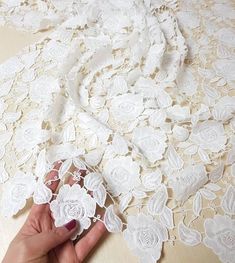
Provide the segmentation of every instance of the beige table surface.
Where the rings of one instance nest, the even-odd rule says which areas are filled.
[[[121,234],[110,234],[103,238],[103,239],[87,260],[88,263],[136,263],[138,262],[137,258],[133,256],[127,247],[125,242],[122,238]],[[213,254],[211,250],[202,245],[199,245],[195,247],[187,247],[176,241],[175,246],[168,245],[170,244],[165,245],[163,252],[162,257],[158,262],[163,263],[216,263],[220,262],[217,257]],[[24,47],[36,41],[43,36],[40,34],[33,35],[29,33],[18,32],[16,30],[4,27],[0,27],[0,63],[5,61],[8,58],[16,54]],[[28,213],[28,209],[26,209],[15,218],[4,218],[0,216],[0,259],[1,261],[10,242],[22,225]]]

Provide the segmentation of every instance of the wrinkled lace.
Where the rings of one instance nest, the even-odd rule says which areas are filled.
[[[110,232],[122,232],[127,244],[140,261],[148,263],[155,262],[160,258],[163,242],[173,243],[179,240],[186,245],[193,246],[203,243],[214,251],[222,262],[234,262],[235,249],[235,178],[235,100],[234,86],[235,59],[234,4],[230,1],[142,0],[95,1],[91,0],[41,1],[6,0],[0,4],[0,24],[7,25],[34,32],[53,29],[51,34],[0,65],[0,144],[0,180],[3,190],[1,197],[1,213],[7,216],[15,216],[25,205],[27,199],[33,197],[36,204],[49,203],[56,225],[60,226],[74,218],[80,222],[79,235],[90,226],[92,221],[102,220]],[[62,181],[59,192],[55,195],[48,187],[52,181]],[[47,173],[54,169],[59,173],[48,180]],[[104,216],[97,212],[97,205],[104,210]]]

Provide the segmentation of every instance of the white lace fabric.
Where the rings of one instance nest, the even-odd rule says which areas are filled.
[[[0,145],[0,182],[2,186],[0,212],[7,216],[13,216],[25,206],[27,199],[33,197],[36,204],[49,203],[57,227],[74,218],[79,221],[81,227],[75,238],[91,225],[91,221],[102,220],[110,232],[122,232],[127,244],[141,262],[152,263],[160,259],[163,242],[182,242],[186,245],[193,246],[203,243],[214,251],[223,263],[233,263],[235,256],[235,139],[234,135],[235,127],[235,76],[235,32],[234,28],[235,12],[232,0],[195,0],[191,1],[157,0],[80,1],[72,0],[29,1],[10,0],[0,3],[0,23],[36,32],[53,28],[52,34],[25,49],[21,53],[0,65]],[[54,195],[47,186],[54,180],[60,180],[62,184],[58,193]],[[56,164],[58,175],[48,181],[45,176]],[[98,206],[104,210],[103,218],[97,211]],[[68,177],[72,177],[75,185],[68,185]],[[211,211],[210,216],[206,216],[206,211]]]

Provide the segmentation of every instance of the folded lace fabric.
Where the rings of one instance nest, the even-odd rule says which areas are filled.
[[[234,73],[235,62],[232,22],[235,17],[228,1],[223,4],[213,1],[204,9],[205,1],[144,1],[138,0],[120,1],[43,1],[29,2],[20,5],[21,1],[6,1],[0,7],[2,23],[16,25],[35,32],[52,27],[54,31],[46,38],[27,48],[20,54],[0,65],[0,113],[2,117],[0,127],[0,180],[2,184],[1,213],[11,217],[25,206],[27,198],[33,197],[35,204],[49,203],[56,225],[60,226],[72,219],[78,220],[81,227],[78,235],[90,226],[92,220],[102,220],[110,232],[122,232],[127,244],[141,262],[155,262],[160,258],[163,242],[175,243],[178,239],[186,245],[193,246],[203,243],[217,254],[222,262],[234,262],[235,222],[233,218],[235,211],[235,190],[234,186],[235,166],[235,142],[234,138],[235,120]],[[56,195],[46,186],[54,180],[60,180],[62,184]],[[52,169],[58,170],[58,176],[48,182],[45,175]],[[73,177],[75,184],[67,185],[68,177]],[[97,211],[98,206],[104,210],[103,219]],[[208,209],[213,212],[213,216],[206,218]],[[198,226],[204,223],[204,231]],[[221,16],[213,21],[212,16]],[[32,16],[36,19],[30,24]],[[58,168],[53,167],[59,162]]]

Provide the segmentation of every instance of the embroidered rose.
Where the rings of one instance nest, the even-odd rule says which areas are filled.
[[[223,149],[225,148],[225,144],[227,139],[224,133],[224,128],[222,124],[217,122],[213,120],[209,120],[197,124],[193,129],[191,134],[190,139],[201,148],[206,150],[210,150],[212,152],[218,152]]]
[[[137,186],[140,184],[140,180],[139,175],[140,168],[138,164],[136,162],[132,161],[132,157],[116,157],[118,158],[109,159],[105,165],[104,168],[103,174],[106,181],[108,185],[108,187],[110,191],[115,196],[117,196],[122,193],[126,193],[132,190]]]
[[[12,178],[7,181],[5,185],[1,202],[1,210],[4,215],[9,217],[15,215],[21,209],[26,205],[26,199],[28,199],[33,193],[36,183],[35,178],[34,176],[30,174],[26,174],[20,171],[18,171]]]
[[[193,194],[207,182],[208,180],[207,174],[204,166],[200,164],[199,165],[195,165],[186,167],[178,176],[171,178],[170,183],[170,185],[173,189],[175,196],[176,200],[183,201],[187,200],[189,196]]]
[[[32,150],[36,145],[44,142],[48,140],[49,138],[49,133],[47,130],[43,130],[41,126],[41,121],[39,120],[29,120],[25,122],[24,122],[20,127],[16,129],[14,141],[15,147],[17,151],[30,150]]]
[[[228,59],[217,59],[214,63],[213,65],[216,72],[218,76],[222,77],[228,81],[234,81],[235,79],[234,73],[235,69],[235,61]]]
[[[123,232],[124,237],[128,245],[135,255],[136,255],[140,258],[140,262],[150,263],[154,263],[160,258],[162,247],[162,242],[167,240],[168,236],[166,228],[162,226],[151,217],[143,214],[140,214],[136,216],[129,216],[127,219],[127,228]]]
[[[58,80],[51,76],[48,76],[44,75],[42,76],[41,76],[32,82],[31,82],[29,95],[31,100],[38,103],[49,104],[52,100],[52,93],[54,92],[58,92],[59,90],[60,89]]]
[[[110,111],[113,117],[117,122],[124,123],[135,120],[142,112],[144,108],[143,107],[143,100],[141,96],[139,95],[128,94],[124,94],[116,97],[111,101],[111,104]]]
[[[88,229],[91,223],[90,217],[94,216],[96,208],[96,203],[92,197],[88,194],[85,189],[80,187],[77,183],[71,186],[66,184],[61,187],[57,196],[57,198],[50,203],[50,208],[54,217],[56,226],[61,226],[73,219],[77,220],[79,224],[79,232],[76,234],[80,235],[84,229]]]
[[[213,250],[215,254],[217,254],[222,262],[231,263],[235,262],[234,261],[235,255],[235,220],[228,217],[229,216],[216,215],[211,219],[209,218],[205,220],[204,225],[206,235],[203,241],[205,245]]]
[[[143,155],[151,162],[154,162],[163,158],[163,153],[164,153],[167,146],[165,142],[167,138],[164,132],[163,132],[159,130],[155,130],[151,127],[139,127],[134,129],[133,134],[132,140],[134,144],[138,146]]]
[[[232,97],[228,96],[223,96],[225,97],[221,97],[215,105],[213,110],[212,112],[214,119],[218,120],[219,121],[226,121],[231,118],[232,118],[235,112],[235,96]]]

